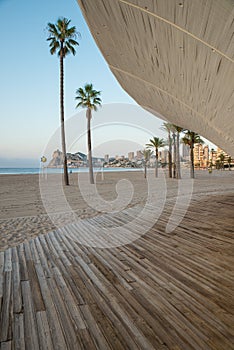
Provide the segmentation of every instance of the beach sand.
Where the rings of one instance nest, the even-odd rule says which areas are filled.
[[[75,220],[100,215],[104,212],[92,207],[92,195],[90,195],[89,201],[83,198],[78,182],[78,174],[69,174],[70,178],[70,186],[63,187],[66,200],[71,211],[66,210],[62,211],[61,205],[56,207],[59,200],[56,188],[56,181],[61,178],[61,175],[54,175],[55,183],[55,187],[51,186],[51,195],[55,204],[53,209],[48,213],[42,200],[41,196],[39,180],[39,175],[0,175],[0,250],[2,251],[6,249],[38,235],[46,233],[63,226],[73,221],[75,216]],[[144,179],[142,171],[136,172],[129,172],[110,172],[104,174],[104,181],[101,174],[97,174],[96,183],[98,194],[105,203],[109,203],[117,198],[116,185],[119,181],[124,179],[129,182],[125,184],[126,192],[126,196],[124,190],[119,196],[125,198],[128,194],[128,190],[134,192],[129,201],[123,205],[129,207],[137,205],[143,206],[148,197],[148,181]],[[206,171],[196,171],[196,177],[193,187],[192,202],[202,200],[209,197],[212,203],[212,196],[222,196],[222,201],[225,196],[234,196],[234,171],[214,171],[211,175]],[[178,186],[178,181],[174,179],[168,179],[166,173],[161,173],[161,178],[165,174],[166,188],[166,199],[164,211],[176,204]],[[51,211],[56,220],[56,225],[50,217]],[[188,177],[188,173],[183,176]],[[161,195],[160,189],[158,194]]]

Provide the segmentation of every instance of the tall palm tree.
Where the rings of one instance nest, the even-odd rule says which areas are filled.
[[[176,162],[176,177],[177,179],[181,179],[181,175],[180,162],[180,148],[179,150],[180,142],[180,134],[184,129],[181,127],[174,125],[173,124],[174,129],[176,132],[176,154],[175,158]]]
[[[61,136],[63,157],[64,179],[65,184],[69,185],[67,166],[66,143],[65,137],[64,116],[64,58],[71,52],[74,56],[76,52],[74,47],[80,44],[75,40],[77,36],[76,28],[75,26],[69,27],[71,21],[66,18],[59,18],[56,24],[48,23],[48,29],[49,37],[46,39],[50,42],[49,46],[51,55],[58,53],[60,60],[60,114],[61,132]]]
[[[154,153],[149,149],[145,149],[141,151],[141,153],[143,156],[144,172],[144,178],[148,177],[147,176],[147,165],[151,156]]]
[[[163,130],[167,132],[168,136],[168,146],[169,148],[168,153],[169,173],[169,177],[172,178],[172,131],[173,125],[170,123],[168,123],[164,122],[161,128]]]
[[[182,142],[190,147],[190,160],[191,164],[190,169],[190,177],[193,178],[194,178],[194,146],[196,143],[200,143],[203,144],[204,142],[198,134],[190,130],[186,130],[185,135],[182,139]]]
[[[97,106],[101,106],[101,102],[102,102],[100,97],[101,92],[93,89],[93,85],[91,84],[85,84],[84,89],[82,88],[77,89],[76,94],[78,95],[74,98],[78,101],[76,108],[80,107],[85,108],[87,109],[86,113],[87,121],[87,134],[88,152],[89,172],[90,184],[94,184],[93,168],[92,163],[92,156],[91,135],[91,129],[90,129],[92,114],[92,110],[97,111]]]
[[[211,169],[214,164],[213,162],[214,158],[215,151],[214,148],[211,148]]]
[[[155,167],[155,177],[158,177],[158,149],[165,146],[166,143],[165,143],[164,139],[161,139],[157,137],[152,137],[154,138],[150,139],[150,143],[146,144],[146,147],[149,149],[154,149],[155,151],[156,158]]]
[[[221,164],[221,169],[224,170],[224,164],[225,156],[222,152],[219,157]]]
[[[177,152],[176,143],[176,132],[174,127],[173,126],[172,132],[173,148],[173,164],[172,162],[173,166],[173,178],[176,178],[176,156]]]

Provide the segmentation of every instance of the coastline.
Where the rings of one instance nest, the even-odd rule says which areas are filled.
[[[31,174],[29,175],[37,174],[41,174],[43,170],[42,168],[0,168],[0,176],[3,175],[26,175]],[[121,167],[99,167],[97,168],[93,168],[94,172],[100,172],[104,171],[105,173],[108,172],[117,172],[134,171],[132,172],[139,171],[143,171],[143,168],[131,168],[125,167],[127,168]],[[60,168],[53,167],[49,168],[45,168],[45,173],[50,174],[60,174],[63,172],[63,168]],[[75,173],[86,173],[88,172],[88,168],[83,167],[85,168],[68,168],[68,172]]]

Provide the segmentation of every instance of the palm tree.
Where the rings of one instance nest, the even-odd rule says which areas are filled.
[[[204,142],[198,134],[190,130],[186,130],[185,135],[182,139],[182,141],[184,144],[189,145],[190,149],[190,162],[191,160],[190,174],[191,178],[194,178],[194,144],[199,143],[203,144]]]
[[[147,165],[149,160],[153,153],[150,149],[145,149],[141,151],[141,153],[143,156],[144,172],[144,178],[148,177],[147,176]]]
[[[173,178],[176,178],[176,152],[177,154],[176,149],[176,133],[174,128],[173,126],[172,132],[173,148],[173,164],[172,162],[173,166]]]
[[[152,149],[152,147],[155,151],[156,158],[155,167],[155,177],[158,177],[158,149],[165,146],[165,142],[164,140],[157,137],[152,137],[154,138],[150,139],[150,143],[146,144],[146,146],[148,149]]]
[[[171,136],[173,126],[172,125],[172,124],[164,122],[162,127],[160,128],[163,130],[167,132],[168,136],[168,144],[169,148],[168,153],[169,172],[169,177],[172,178],[172,134]]]
[[[221,166],[221,164],[220,159],[217,159],[215,163],[217,171],[218,170],[220,170]]]
[[[76,108],[80,107],[85,108],[87,109],[86,113],[87,121],[87,136],[88,152],[89,172],[90,184],[94,184],[94,180],[92,162],[92,156],[91,135],[91,131],[90,127],[92,115],[92,110],[97,111],[97,106],[101,106],[101,102],[102,102],[100,97],[101,92],[93,89],[93,85],[91,84],[85,84],[84,89],[82,88],[77,89],[76,94],[78,95],[74,98],[78,101]]]
[[[211,148],[211,169],[213,165],[214,155],[215,151],[214,148]]]
[[[173,157],[175,157],[176,167],[176,177],[177,179],[181,179],[180,161],[180,152],[179,148],[180,144],[180,134],[184,129],[181,127],[174,125],[173,126],[173,127],[176,132],[176,155]]]
[[[74,56],[76,52],[74,47],[80,44],[75,40],[77,35],[76,28],[75,26],[69,28],[70,21],[66,18],[59,18],[56,24],[48,23],[48,29],[49,37],[46,39],[50,42],[49,46],[51,55],[53,55],[57,52],[60,59],[60,114],[61,132],[61,136],[63,157],[64,179],[65,184],[69,185],[67,166],[66,144],[65,137],[64,114],[64,58],[71,52]]]
[[[224,170],[224,164],[225,156],[222,152],[219,157],[221,164],[221,169]]]

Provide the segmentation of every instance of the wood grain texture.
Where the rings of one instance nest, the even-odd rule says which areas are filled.
[[[164,232],[171,210],[171,202],[167,204],[157,223],[142,237],[128,245],[106,249],[88,247],[77,242],[76,235],[83,234],[88,235],[91,223],[100,229],[127,223],[138,213],[138,206],[126,209],[119,213],[101,215],[91,219],[84,219],[81,225],[72,225],[72,230],[68,225],[64,228],[36,238],[15,248],[11,248],[0,255],[1,309],[0,319],[1,323],[0,341],[1,349],[46,349],[50,350],[79,349],[91,350],[98,349],[123,350],[127,349],[188,350],[234,350],[234,221],[233,217],[234,199],[232,195],[222,195],[193,200],[184,219],[172,235]]]

